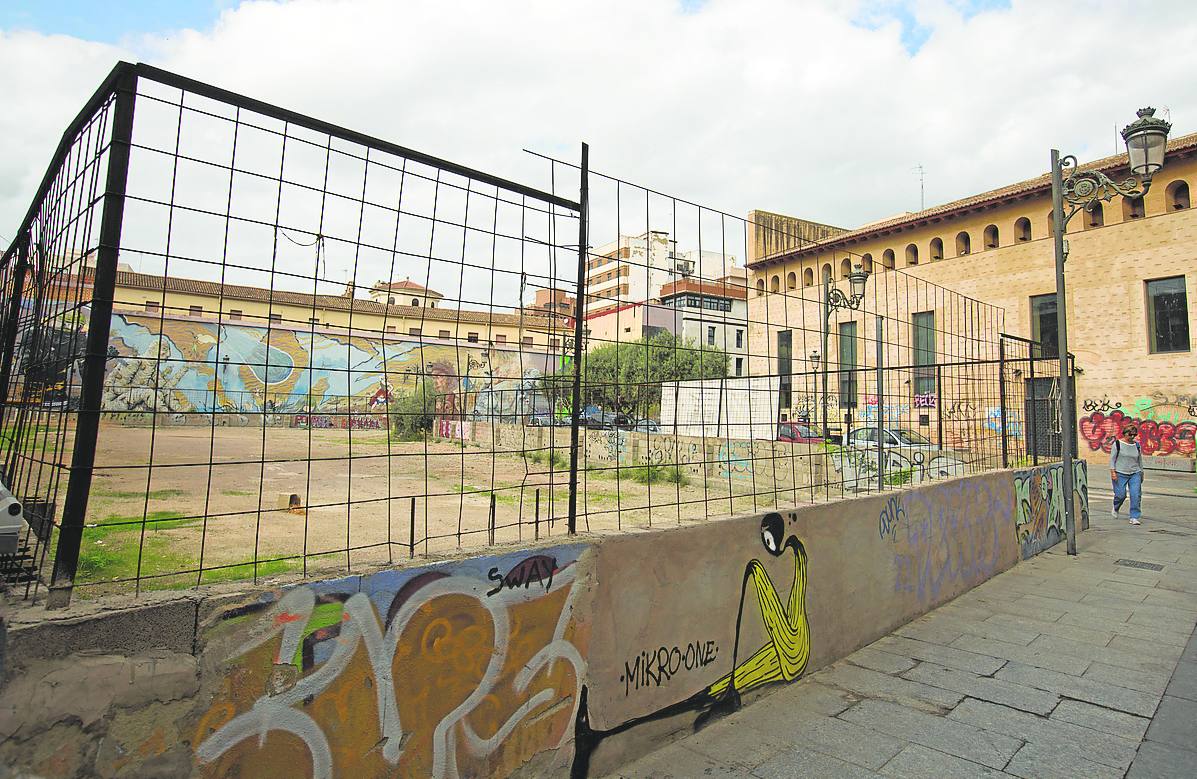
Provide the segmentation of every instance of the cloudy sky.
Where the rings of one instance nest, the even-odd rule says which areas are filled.
[[[1174,136],[1197,130],[1197,17],[1186,2],[1003,0],[876,0],[644,0],[489,2],[354,0],[114,2],[9,0],[0,7],[0,239],[10,240],[65,124],[117,60],[143,61],[536,186],[546,186],[546,166],[521,148],[573,159],[582,140],[590,143],[592,167],[738,215],[756,207],[848,227],[919,208],[918,164],[925,168],[927,206],[1045,172],[1051,144],[1088,159],[1114,152],[1119,129],[1141,105],[1155,105],[1174,122]]]

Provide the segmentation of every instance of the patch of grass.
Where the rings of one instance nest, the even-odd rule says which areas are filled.
[[[909,483],[913,477],[913,469],[900,469],[885,473],[885,483],[890,486],[900,486]]]
[[[201,583],[208,584],[246,580],[252,580],[254,575],[254,566],[252,562],[232,566],[203,571]],[[302,560],[295,559],[273,560],[259,562],[257,566],[257,574],[259,578],[279,575],[302,570]]]
[[[620,469],[619,473],[621,477],[625,477],[642,484],[649,484],[666,483],[684,486],[689,483],[689,478],[676,466],[649,465],[632,467],[625,469]]]
[[[250,490],[229,489],[227,490],[223,490],[221,494],[226,496],[235,497],[246,497],[258,495],[258,491]]]
[[[489,499],[493,493],[497,504],[516,505],[518,502],[518,496],[509,492],[494,492],[482,488],[469,485],[454,485],[453,489],[461,494],[467,494],[476,495]]]
[[[125,499],[142,499],[146,497],[150,499],[159,500],[185,496],[187,492],[181,489],[169,488],[151,491],[147,493],[141,490],[111,490],[103,488],[96,488],[91,491],[92,496]]]
[[[141,516],[110,516],[98,523],[84,528],[77,574],[82,581],[96,581],[132,577],[138,573],[139,543],[141,547],[141,574],[146,575],[195,566],[189,556],[172,548],[172,539],[162,533],[166,530],[194,526],[200,521],[194,518],[184,519],[182,513],[175,511],[156,511],[147,513],[144,544],[140,544],[142,535]]]
[[[522,452],[523,457],[530,462],[538,464],[548,464],[551,470],[564,470],[569,468],[569,458],[556,450],[534,450]]]

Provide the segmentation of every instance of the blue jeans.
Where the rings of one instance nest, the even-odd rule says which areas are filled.
[[[1113,507],[1116,512],[1126,500],[1128,488],[1129,486],[1130,508],[1130,518],[1137,519],[1141,516],[1140,506],[1141,498],[1142,472],[1138,472],[1131,474],[1116,473],[1116,478],[1113,483],[1114,493]]]

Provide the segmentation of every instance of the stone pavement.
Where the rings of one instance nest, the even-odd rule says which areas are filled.
[[[770,779],[785,777],[1197,777],[1197,498],[1194,474],[1148,474],[1142,527],[1109,516],[1109,489],[1091,488],[1091,529],[1078,537],[1079,556],[1067,557],[1063,542],[867,647],[625,767],[614,776],[632,778],[751,777]]]

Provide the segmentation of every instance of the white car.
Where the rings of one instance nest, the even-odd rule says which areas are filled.
[[[925,480],[966,475],[966,465],[960,453],[939,447],[918,432],[902,428],[882,428],[887,473],[910,472],[910,481],[917,483]],[[878,427],[861,427],[853,430],[849,436],[848,446],[856,451],[877,452]]]

